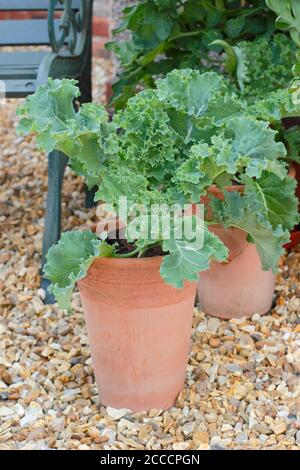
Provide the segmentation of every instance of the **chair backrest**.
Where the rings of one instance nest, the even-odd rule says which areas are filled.
[[[48,23],[47,18],[41,19],[2,19],[0,14],[0,46],[37,45],[49,45]],[[50,0],[0,0],[0,12],[6,12],[47,11],[50,4]],[[54,19],[53,21],[55,31],[59,37],[59,29],[60,19]],[[72,0],[72,7],[75,11],[79,9],[80,5],[80,0]],[[63,10],[64,4],[58,3],[56,7],[57,10]]]
[[[0,0],[0,11],[39,11],[48,10],[50,0]],[[72,7],[74,4],[74,8],[77,9],[79,8],[80,0],[73,0]],[[56,8],[57,10],[61,10],[64,8],[62,4],[58,4]]]

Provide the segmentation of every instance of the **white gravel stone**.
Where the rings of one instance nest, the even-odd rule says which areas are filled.
[[[132,411],[128,409],[116,409],[111,407],[107,407],[106,410],[107,414],[110,418],[114,420],[118,420],[122,418],[127,415],[132,413]]]

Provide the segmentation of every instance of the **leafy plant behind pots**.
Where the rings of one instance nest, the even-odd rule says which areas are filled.
[[[268,122],[256,119],[249,111],[245,102],[232,93],[225,79],[214,72],[201,73],[188,69],[174,71],[158,82],[155,90],[146,90],[130,99],[126,108],[115,115],[111,124],[102,105],[86,104],[77,112],[73,110],[73,99],[79,96],[75,81],[65,80],[51,80],[26,101],[19,111],[21,118],[19,129],[21,133],[35,133],[39,148],[48,152],[54,149],[61,150],[69,156],[73,169],[86,177],[88,183],[99,186],[96,199],[110,203],[118,210],[119,196],[126,196],[129,203],[141,203],[150,208],[151,204],[164,203],[170,205],[175,203],[198,202],[212,184],[222,189],[225,196],[224,201],[212,200],[214,219],[207,220],[204,229],[204,242],[202,248],[196,249],[189,238],[177,239],[174,229],[168,239],[164,239],[162,229],[158,240],[150,237],[131,239],[127,231],[127,241],[134,244],[133,252],[123,255],[117,244],[111,245],[103,233],[100,237],[91,232],[66,232],[58,244],[49,250],[45,275],[52,283],[52,291],[63,308],[69,307],[71,294],[76,281],[83,278],[94,259],[100,256],[119,257],[140,256],[157,245],[164,255],[160,272],[165,281],[178,288],[182,287],[185,280],[196,281],[199,272],[209,268],[211,260],[226,261],[229,252],[219,238],[208,231],[207,223],[220,223],[227,227],[237,227],[248,233],[249,240],[255,243],[261,258],[263,269],[276,271],[278,259],[283,251],[282,246],[289,238],[288,230],[298,221],[297,202],[294,195],[295,181],[287,175],[287,166],[284,160],[286,153],[285,144],[276,141],[276,131],[269,128]],[[243,193],[226,191],[226,185],[233,183],[244,186]]]
[[[269,38],[274,30],[275,14],[267,8],[264,0],[241,1],[235,0],[182,0],[142,0],[124,10],[123,17],[120,27],[115,30],[115,34],[125,31],[130,32],[130,38],[126,41],[120,41],[116,40],[108,44],[107,48],[115,53],[121,65],[121,72],[115,85],[113,103],[117,109],[124,107],[128,99],[136,93],[137,89],[154,87],[156,77],[165,75],[172,70],[188,67],[204,71],[209,67],[219,69],[220,63],[218,56],[222,49],[219,45],[211,43],[216,40],[225,40],[234,45],[241,40],[250,39],[263,35]]]
[[[270,39],[261,38],[253,41],[242,41],[234,46],[222,41],[216,41],[225,48],[225,67],[235,91],[241,99],[245,100],[249,107],[249,112],[256,117],[269,122],[272,127],[278,131],[278,138],[285,142],[288,151],[287,158],[293,161],[300,161],[300,140],[299,123],[297,119],[300,115],[300,100],[297,95],[297,90],[293,89],[291,85],[294,78],[293,67],[297,60],[297,47],[289,37],[281,33],[277,33]]]

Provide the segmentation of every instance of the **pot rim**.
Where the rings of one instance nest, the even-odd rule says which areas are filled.
[[[108,257],[102,257],[96,258],[92,264],[95,265],[100,265],[98,264],[109,266],[111,265],[116,266],[126,267],[126,269],[131,268],[136,269],[137,266],[142,266],[142,263],[148,267],[159,267],[163,259],[163,256],[156,256],[150,257],[140,258],[134,257],[130,258]]]

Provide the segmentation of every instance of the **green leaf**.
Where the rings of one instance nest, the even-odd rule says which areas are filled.
[[[283,136],[285,141],[287,145],[288,153],[288,158],[292,161],[300,163],[300,136],[299,127],[297,126],[292,126],[294,127],[286,131],[284,131]]]
[[[238,16],[240,17],[229,19],[226,23],[226,31],[227,33],[230,38],[234,38],[238,37],[244,28],[245,26],[245,17],[243,16]]]
[[[245,87],[245,83],[248,77],[248,63],[246,55],[244,51],[241,47],[237,46],[234,46],[233,48],[236,58],[237,62],[236,69],[236,79],[239,87],[242,92],[243,92]]]
[[[217,43],[211,44],[216,40],[222,40],[236,44],[246,37],[249,41],[253,41],[257,36],[265,35],[269,39],[274,30],[274,14],[266,8],[264,0],[254,0],[245,2],[240,0],[177,0],[144,0],[139,2],[135,1],[133,7],[124,9],[121,25],[115,32],[126,32],[129,44],[118,37],[109,48],[114,50],[121,65],[121,78],[114,88],[116,91],[113,102],[119,109],[124,107],[128,99],[139,89],[145,85],[154,87],[154,81],[157,76],[161,77],[169,70],[189,67],[195,69],[215,69],[221,72],[222,64],[218,64],[222,46]],[[165,70],[155,72],[166,59],[171,66],[167,71],[165,66],[160,67]],[[162,54],[157,54],[158,50],[162,50]],[[217,54],[210,54],[211,50]],[[143,65],[146,60],[147,66]]]
[[[160,101],[168,104],[172,107],[182,111],[189,115],[193,115],[197,117],[203,116],[206,112],[208,108],[208,104],[211,97],[224,88],[224,83],[221,76],[213,72],[208,72],[201,74],[197,71],[186,69],[184,70],[176,70],[168,74],[166,78],[157,81],[157,95]]]
[[[283,143],[275,141],[276,132],[269,128],[267,122],[259,121],[244,117],[233,117],[228,121],[225,138],[220,135],[212,139],[214,145],[217,153],[217,161],[218,165],[225,165],[229,173],[234,174],[238,171],[239,167],[244,167],[248,176],[259,177],[264,169],[270,169],[275,172],[280,172],[281,164],[274,165],[275,161],[286,156],[286,150]],[[283,164],[282,174],[285,175],[285,168]]]
[[[113,256],[114,252],[114,247],[109,245],[104,241],[98,239],[96,234],[89,231],[82,232],[78,231],[64,233],[58,243],[50,248],[47,255],[47,262],[44,268],[44,277],[52,282],[48,290],[54,295],[60,307],[69,311],[71,310],[70,302],[72,293],[75,285],[77,281],[85,277],[89,268],[95,259],[101,256],[108,257]]]
[[[226,168],[225,165],[221,166],[218,166],[214,155],[211,148],[207,144],[203,143],[204,144],[197,144],[192,147],[188,159],[183,162],[176,172],[174,180],[183,193],[191,202],[196,203],[200,201],[200,197],[206,193],[207,189],[214,181],[217,177],[224,173]]]
[[[123,111],[114,117],[114,123],[120,130],[120,137],[119,141],[120,155],[127,165],[132,169],[134,173],[138,172],[142,175],[146,175],[150,183],[154,185],[162,184],[167,180],[168,182],[175,170],[175,162],[178,151],[178,137],[170,124],[170,119],[168,114],[162,105],[158,100],[154,91],[150,90],[145,90],[129,100],[127,108]]]
[[[245,199],[248,206],[254,214],[257,214],[258,220],[267,227],[271,224],[274,230],[279,224],[285,229],[291,230],[299,221],[299,217],[297,209],[298,205],[298,200],[295,194],[296,184],[296,179],[287,176],[282,180],[275,175],[267,172],[263,172],[262,176],[257,180],[247,177],[242,178],[245,184]]]
[[[105,44],[105,48],[110,51],[117,55],[123,66],[129,65],[132,62],[137,59],[139,55],[140,49],[136,47],[135,43],[131,40],[126,40],[128,41],[116,42],[109,42]]]
[[[300,43],[300,6],[298,0],[266,0],[267,6],[275,12],[278,16],[276,22],[276,26],[281,29],[289,29],[292,38],[299,47]]]
[[[212,260],[222,261],[226,261],[228,255],[228,251],[224,244],[220,240],[220,239],[210,232],[205,227],[204,232],[204,242],[202,248],[195,248],[192,243],[186,240],[180,240],[172,239],[163,241],[163,249],[170,252],[170,254],[164,257],[160,270],[160,274],[167,283],[172,285],[177,288],[182,288],[185,280],[193,281],[197,281],[199,276],[199,272],[207,270]]]
[[[80,94],[79,88],[76,86],[78,81],[65,79],[59,80],[49,79],[48,84],[38,87],[34,95],[28,97],[23,105],[22,104],[17,112],[21,119],[18,131],[23,134],[25,133],[34,132],[43,137],[44,146],[43,150],[49,152],[53,150],[55,145],[55,135],[63,134],[68,131],[67,121],[75,119],[76,115],[73,103],[74,99],[78,98]]]
[[[207,113],[206,117],[210,118],[213,123],[217,126],[221,126],[227,123],[230,118],[244,115],[247,111],[245,103],[238,98],[232,94],[226,93],[222,95],[220,93],[215,97],[209,101]]]
[[[230,44],[227,42],[223,40],[216,40],[211,43],[211,45],[218,45],[225,49],[226,57],[225,65],[228,72],[231,76],[234,76],[236,72],[237,66],[237,58],[234,47]]]
[[[269,122],[278,128],[282,127],[281,120],[290,117],[296,117],[300,116],[300,101],[297,95],[297,92],[292,89],[279,89],[279,90],[269,93],[263,98],[256,100],[255,104],[251,105],[248,109],[250,114],[254,116]]]
[[[209,10],[208,14],[207,15],[207,27],[209,28],[213,28],[218,25],[222,18],[222,12],[217,10]]]
[[[267,98],[269,93],[282,89],[287,88],[293,77],[293,66],[296,62],[296,48],[290,38],[283,34],[277,33],[271,38],[259,38],[253,41],[241,41],[237,45],[232,47],[236,57],[237,64],[234,76],[229,68],[228,73],[235,78],[241,92],[241,96],[247,99],[249,103],[256,103],[257,98]],[[227,62],[233,53],[229,54],[226,49],[227,57]]]
[[[80,93],[75,81],[66,79],[58,80],[49,79],[46,85],[40,86],[34,95],[30,96],[20,108],[18,114],[22,117],[17,131],[22,134],[31,132],[36,135],[37,144],[40,149],[48,153],[54,150],[62,151],[71,159],[70,164],[76,169],[80,169],[80,173],[86,177],[88,183],[100,177],[104,161],[118,153],[118,145],[114,125],[108,122],[108,116],[104,106],[90,103],[83,105],[77,113],[74,108],[74,99],[78,98]]]
[[[120,197],[126,197],[128,200],[128,204],[133,203],[141,203],[141,194],[145,193],[147,189],[147,179],[140,174],[136,174],[125,167],[119,168],[111,168],[111,171],[106,172],[96,194],[95,199],[97,201],[101,200],[114,205],[117,206]]]

